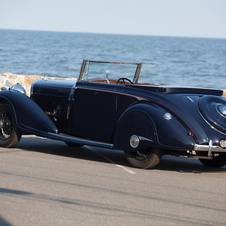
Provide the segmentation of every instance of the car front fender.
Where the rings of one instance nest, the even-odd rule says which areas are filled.
[[[136,151],[145,146],[162,148],[167,149],[176,149],[187,150],[191,149],[196,143],[193,135],[189,129],[176,116],[171,113],[171,119],[165,119],[164,117],[165,113],[170,113],[156,104],[147,104],[141,103],[136,105],[135,105],[125,111],[118,121],[116,130],[115,134],[114,145],[116,149],[120,149],[128,151]],[[137,141],[140,144],[134,148],[132,142],[131,144],[134,134]]]
[[[15,90],[6,90],[0,92],[0,101],[7,101],[11,106],[14,112],[15,116],[16,123],[18,127],[22,132],[31,133],[38,135],[42,135],[43,131],[44,133],[49,132],[54,133],[58,133],[58,129],[50,119],[40,107],[32,100],[27,96]]]

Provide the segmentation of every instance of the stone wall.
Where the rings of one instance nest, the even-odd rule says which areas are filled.
[[[21,84],[25,89],[28,96],[30,96],[30,88],[32,83],[37,80],[43,78],[43,76],[33,75],[20,75],[14,74],[7,72],[6,73],[0,74],[0,87],[6,87],[6,83],[7,79],[10,83],[10,87],[11,86],[17,83]],[[50,77],[45,77],[48,79],[60,79],[73,80],[77,80],[77,78],[68,78]],[[226,90],[223,90],[223,96],[225,96],[226,98]]]
[[[0,87],[6,87],[6,81],[8,80],[10,82],[10,86],[11,86],[17,83],[21,84],[25,89],[28,96],[30,96],[30,88],[32,83],[37,80],[43,78],[43,76],[33,75],[20,75],[14,74],[7,72],[6,73],[0,74]],[[77,80],[74,78],[68,78],[50,77],[45,77],[48,79],[62,79],[73,80]]]

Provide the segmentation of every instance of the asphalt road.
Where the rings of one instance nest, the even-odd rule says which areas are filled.
[[[39,138],[32,136],[25,136],[15,148],[10,149],[0,148],[0,225],[40,226],[47,225],[99,225],[130,225],[168,225],[226,225],[226,167],[219,169],[214,169],[203,166],[198,160],[165,156],[155,170],[143,170],[130,167],[125,158],[123,152],[85,146],[81,148],[71,148],[62,142]]]

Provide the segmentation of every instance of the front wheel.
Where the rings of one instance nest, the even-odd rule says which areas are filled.
[[[199,159],[202,164],[208,167],[214,167],[219,168],[224,166],[225,164],[226,166],[226,153],[222,153],[218,154],[214,154],[213,159],[207,160],[209,159]]]
[[[18,129],[16,125],[13,111],[10,105],[6,102],[2,102],[1,104],[0,102],[0,147],[14,147],[19,141],[21,137],[21,133]]]
[[[144,169],[153,168],[160,162],[161,158],[164,153],[164,150],[156,148],[153,148],[145,147],[136,152],[131,152],[125,151],[124,150],[125,156],[130,164],[135,167]]]

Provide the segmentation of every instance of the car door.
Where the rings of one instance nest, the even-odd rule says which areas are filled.
[[[77,88],[74,94],[74,99],[71,110],[69,120],[70,129],[70,133],[74,136],[102,142],[113,143],[114,133],[117,122],[122,113],[133,103],[137,100],[129,96],[124,95],[115,91],[117,85],[109,84],[95,84],[89,83],[87,88],[87,82],[85,85],[77,83]]]

